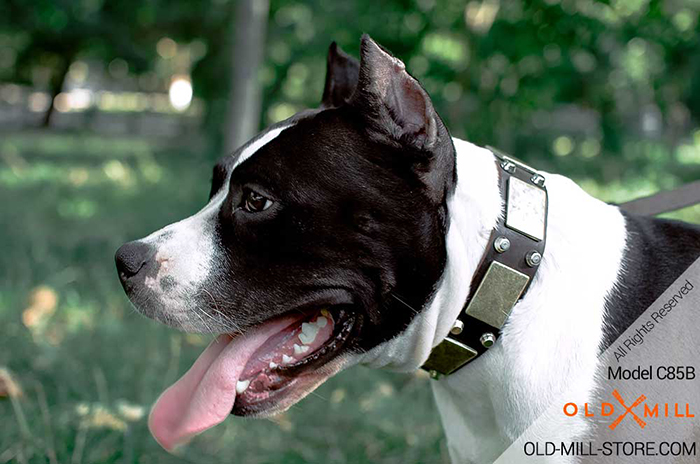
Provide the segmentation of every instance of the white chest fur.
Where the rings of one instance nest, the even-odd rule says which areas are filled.
[[[544,173],[550,198],[546,250],[539,270],[526,295],[514,308],[497,344],[487,353],[449,377],[433,383],[433,389],[448,439],[450,453],[454,463],[491,463],[508,444],[524,431],[557,395],[575,386],[585,397],[595,386],[595,373],[603,326],[605,298],[618,278],[626,239],[624,219],[617,209],[589,196],[570,180],[561,176]],[[448,264],[434,299],[413,322],[405,333],[367,353],[362,362],[373,366],[407,370],[415,369],[426,359],[430,349],[444,338],[466,299],[471,278],[488,243],[488,239],[502,209],[497,183],[497,169],[491,152],[456,139],[458,184],[453,198],[449,201]],[[585,423],[573,424],[569,420],[566,432],[575,435],[585,430]]]

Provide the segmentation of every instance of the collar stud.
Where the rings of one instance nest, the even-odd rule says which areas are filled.
[[[486,348],[490,348],[495,342],[495,336],[492,332],[488,332],[483,334],[480,338],[480,343]]]
[[[526,262],[528,266],[533,267],[533,268],[537,266],[541,263],[542,256],[539,252],[535,251],[531,251],[526,254],[525,259]]]
[[[509,239],[503,236],[499,236],[494,242],[494,246],[495,250],[499,253],[503,253],[510,249],[511,244]]]
[[[534,174],[530,179],[531,182],[536,185],[540,187],[544,187],[545,180],[544,176],[543,176],[539,174]]]
[[[516,169],[516,164],[508,160],[505,160],[501,162],[501,168],[505,171],[510,173],[514,173]]]
[[[450,333],[454,335],[458,335],[462,333],[464,327],[464,323],[461,320],[457,319],[452,327],[450,331]]]

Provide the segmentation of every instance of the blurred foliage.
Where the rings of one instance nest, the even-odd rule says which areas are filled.
[[[325,52],[332,39],[355,55],[361,33],[367,32],[407,63],[408,70],[421,80],[454,135],[481,144],[491,144],[544,168],[599,182],[631,182],[642,177],[655,186],[667,188],[700,176],[700,133],[692,133],[700,115],[700,0],[659,1],[655,0],[541,0],[508,2],[500,0],[409,0],[344,2],[271,0],[264,66],[258,71],[264,99],[260,127],[284,118],[305,107],[317,106],[323,84]],[[0,81],[24,81],[45,89],[73,62],[101,63],[112,78],[132,90],[153,90],[156,81],[164,88],[173,72],[191,72],[196,95],[204,100],[207,110],[203,125],[211,141],[211,157],[217,156],[224,127],[231,67],[245,65],[230,57],[234,4],[231,0],[108,2],[100,0],[44,0],[37,2],[7,1],[0,3]]]
[[[413,2],[273,2],[267,61],[261,76],[265,85],[266,124],[284,118],[300,108],[316,105],[323,80],[323,60],[318,51],[334,38],[349,52],[356,53],[359,34],[367,32],[406,62],[408,70],[424,84],[453,135],[478,143],[493,145],[544,168],[585,180],[627,183],[643,177],[649,184],[640,194],[659,187],[668,188],[700,176],[700,132],[692,133],[700,115],[700,43],[698,39],[700,2],[558,0],[514,2],[491,0],[464,2],[444,0],[421,0]]]

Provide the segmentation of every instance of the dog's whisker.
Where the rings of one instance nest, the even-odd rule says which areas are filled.
[[[329,399],[321,395],[315,391],[311,391],[310,394],[319,398],[326,402],[329,402]]]
[[[217,334],[213,329],[201,316],[202,315],[206,316],[215,321],[213,322],[217,321],[205,311],[200,308],[198,308],[200,307],[196,305],[194,306],[193,307],[194,311],[193,311],[195,315],[199,318],[206,330],[212,335],[216,336]]]
[[[205,293],[211,300],[213,304],[212,310],[219,316],[219,321],[218,319],[217,324],[224,326],[224,330],[229,333],[243,333],[239,326],[224,313],[219,307],[216,299],[213,294],[206,289],[202,287],[201,292]]]
[[[395,293],[391,291],[390,296],[397,300],[416,314],[419,314],[419,311],[414,308]]]
[[[205,327],[207,327],[207,330],[209,330],[205,322],[202,318],[200,314],[199,315],[199,311],[195,309],[195,311],[193,311],[194,315],[200,320]]]
[[[392,297],[411,310],[417,315],[422,314],[401,298],[395,293],[391,291],[390,296]],[[433,329],[435,328],[435,322],[427,318],[424,318],[423,322],[428,328]]]

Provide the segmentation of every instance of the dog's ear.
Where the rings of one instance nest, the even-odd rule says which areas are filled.
[[[454,146],[447,130],[435,110],[428,94],[417,81],[407,72],[403,63],[381,47],[366,34],[362,36],[360,72],[357,90],[350,104],[364,119],[369,138],[377,142],[396,148],[403,159],[411,164],[413,169],[425,184],[432,199],[437,202],[442,201],[447,193],[456,183]]]
[[[434,147],[438,139],[439,118],[428,95],[418,82],[406,71],[404,63],[390,54],[365,34],[361,42],[361,59],[358,88],[352,103],[365,116],[370,127],[381,138],[393,145],[427,151]]]
[[[329,48],[327,60],[327,71],[321,106],[326,108],[331,107],[338,107],[348,102],[354,93],[357,86],[360,64],[358,60],[345,53],[334,41]]]

